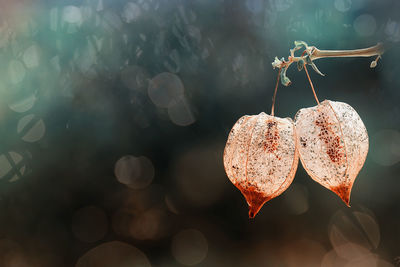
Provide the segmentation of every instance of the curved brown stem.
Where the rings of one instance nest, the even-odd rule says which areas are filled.
[[[306,73],[308,79],[311,86],[311,88],[313,92],[315,99],[318,105],[320,105],[320,103],[316,94],[313,84],[311,80],[307,69],[306,64],[304,64],[304,69]]]
[[[273,97],[272,104],[271,112],[271,116],[274,116],[274,109],[276,98],[277,91],[279,83],[280,75],[282,67],[280,67],[278,72],[276,84]]]

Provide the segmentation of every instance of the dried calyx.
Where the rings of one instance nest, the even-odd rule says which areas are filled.
[[[224,166],[228,177],[231,181],[241,192],[244,196],[249,206],[249,217],[252,218],[256,215],[265,202],[280,195],[288,188],[292,181],[296,172],[298,163],[298,151],[296,141],[296,133],[293,121],[289,118],[280,118],[268,115],[263,112],[262,113],[250,116],[246,115],[240,118],[235,124],[230,132],[225,148],[224,155]]]
[[[349,206],[351,189],[356,178],[363,165],[367,155],[369,144],[367,131],[361,119],[355,110],[348,104],[341,102],[326,100],[316,106],[299,110],[295,117],[295,122],[300,159],[304,168],[311,177],[315,181],[334,192]]]

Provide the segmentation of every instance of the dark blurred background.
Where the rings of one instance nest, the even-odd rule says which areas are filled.
[[[400,176],[400,64],[400,1],[394,0],[242,0],[120,0],[52,1],[0,0],[0,267],[107,266],[119,267],[138,266],[400,266]],[[255,219],[249,220],[246,202],[238,190],[230,183],[223,169],[222,154],[229,131],[239,116],[269,112],[277,71],[270,66],[275,56],[287,58],[295,40],[302,40],[321,49],[353,49],[371,46],[381,41],[389,47],[375,69],[368,67],[373,58],[322,59],[315,62],[326,77],[310,72],[320,100],[327,99],[345,102],[355,108],[367,127],[370,138],[370,153],[353,187],[350,209],[346,207],[338,197],[310,179],[300,164],[293,183],[285,193],[267,203]],[[279,89],[275,114],[281,117],[292,117],[300,108],[314,106],[315,102],[304,72],[298,72],[294,65],[287,73],[293,84]]]

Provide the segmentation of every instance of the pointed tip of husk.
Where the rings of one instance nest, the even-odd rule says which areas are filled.
[[[242,194],[243,194],[248,204],[249,208],[249,218],[254,218],[260,210],[265,203],[271,199],[271,198],[260,192],[256,191],[252,188],[247,189],[246,191],[242,190]]]
[[[254,218],[259,211],[263,205],[264,203],[260,205],[255,205],[249,206],[249,217],[250,219]]]
[[[340,197],[345,204],[349,207],[350,207],[350,200],[351,190],[351,186],[347,185],[340,185],[336,187],[331,187],[331,190]]]
[[[256,216],[262,207],[270,198],[264,198],[263,200],[259,201],[251,202],[253,203],[248,203],[249,205],[249,218],[252,219]]]
[[[350,192],[348,195],[342,196],[339,195],[339,196],[344,203],[345,203],[347,207],[350,207]]]

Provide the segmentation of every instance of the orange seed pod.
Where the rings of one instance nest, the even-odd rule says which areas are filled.
[[[326,100],[316,106],[299,110],[295,117],[295,122],[297,135],[298,147],[302,164],[312,179],[334,192],[349,206],[351,190],[354,182],[365,161],[368,151],[369,144],[367,131],[361,119],[355,110],[348,104],[341,102]]]
[[[263,112],[259,114],[250,116],[246,115],[240,118],[233,127],[229,135],[224,152],[224,166],[228,177],[231,181],[243,194],[249,206],[249,217],[252,218],[256,215],[264,203],[284,192],[289,186],[293,180],[298,164],[298,151],[296,145],[296,133],[293,121],[289,118],[280,118],[268,115]]]

